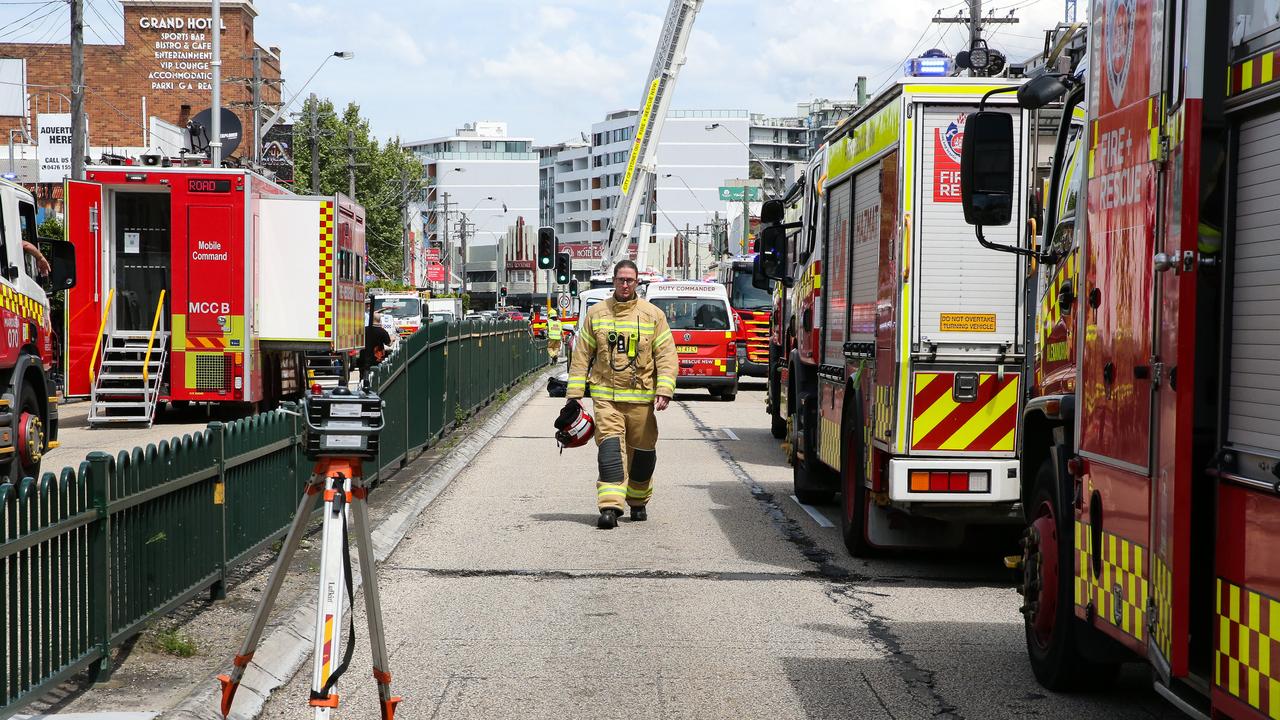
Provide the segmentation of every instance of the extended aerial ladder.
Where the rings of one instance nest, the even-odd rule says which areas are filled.
[[[685,61],[685,53],[695,20],[704,0],[671,0],[647,82],[626,171],[623,178],[619,203],[610,227],[608,245],[602,255],[601,270],[608,271],[615,264],[626,257],[633,230],[643,201],[648,197],[653,184],[658,144],[678,75]],[[651,225],[645,222],[641,225],[636,262],[643,270],[646,263],[647,243]]]

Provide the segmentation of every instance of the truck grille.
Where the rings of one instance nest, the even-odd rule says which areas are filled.
[[[769,312],[740,311],[747,337],[746,346],[748,360],[753,363],[766,364],[769,358],[770,326],[770,316]]]
[[[195,356],[195,390],[223,390],[228,386],[229,364],[227,355],[220,353],[200,353]]]

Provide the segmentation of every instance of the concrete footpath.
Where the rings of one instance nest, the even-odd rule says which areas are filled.
[[[91,685],[82,674],[31,705],[29,718],[68,720],[148,720],[152,718],[219,718],[216,674],[226,671],[244,636],[275,559],[274,553],[267,553],[234,571],[226,600],[214,602],[204,599],[192,601],[165,618],[157,618],[147,632],[116,651],[114,672],[103,682]],[[479,414],[390,479],[371,495],[370,514],[377,559],[385,559],[422,512],[508,422],[530,397],[544,393],[548,372],[540,372]],[[292,565],[263,640],[237,697],[237,717],[251,717],[261,709],[264,699],[309,659],[319,552],[318,521],[313,524]],[[159,644],[179,638],[192,650],[191,656],[179,656]]]

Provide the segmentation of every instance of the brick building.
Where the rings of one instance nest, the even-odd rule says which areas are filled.
[[[85,45],[85,111],[88,117],[90,157],[95,163],[104,151],[132,155],[148,147],[144,118],[155,117],[180,127],[211,104],[212,70],[211,2],[207,0],[121,0],[124,18],[124,45]],[[232,155],[247,158],[252,148],[251,87],[253,49],[258,46],[263,79],[262,100],[267,106],[279,102],[280,49],[255,45],[253,25],[257,12],[251,0],[222,0],[222,105],[239,115],[244,130],[240,146]],[[70,53],[68,44],[0,43],[0,58],[24,60],[28,113],[24,128],[33,138],[37,112],[69,112]],[[6,138],[10,129],[24,127],[22,117],[0,117],[0,138]]]

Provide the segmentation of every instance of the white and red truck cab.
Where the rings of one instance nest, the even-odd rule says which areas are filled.
[[[714,282],[673,281],[649,283],[645,291],[645,298],[665,313],[679,356],[678,388],[708,388],[713,395],[726,400],[735,399],[738,388],[738,371],[737,360],[739,329],[724,286]]]
[[[200,167],[108,166],[86,168],[86,181],[68,183],[69,238],[76,248],[80,284],[68,295],[67,395],[91,397],[90,422],[150,422],[160,401],[228,403],[262,406],[302,394],[306,382],[303,352],[322,351],[343,354],[362,345],[364,318],[365,217],[363,207],[343,196],[300,196],[249,170]]]
[[[36,204],[32,194],[20,185],[0,179],[0,328],[0,434],[0,483],[7,479],[16,485],[25,477],[38,477],[43,452],[57,446],[59,390],[52,378],[56,351],[48,295],[71,287],[76,283],[74,250],[69,243],[37,238]],[[28,247],[40,247],[52,267],[47,275],[40,274]]]

